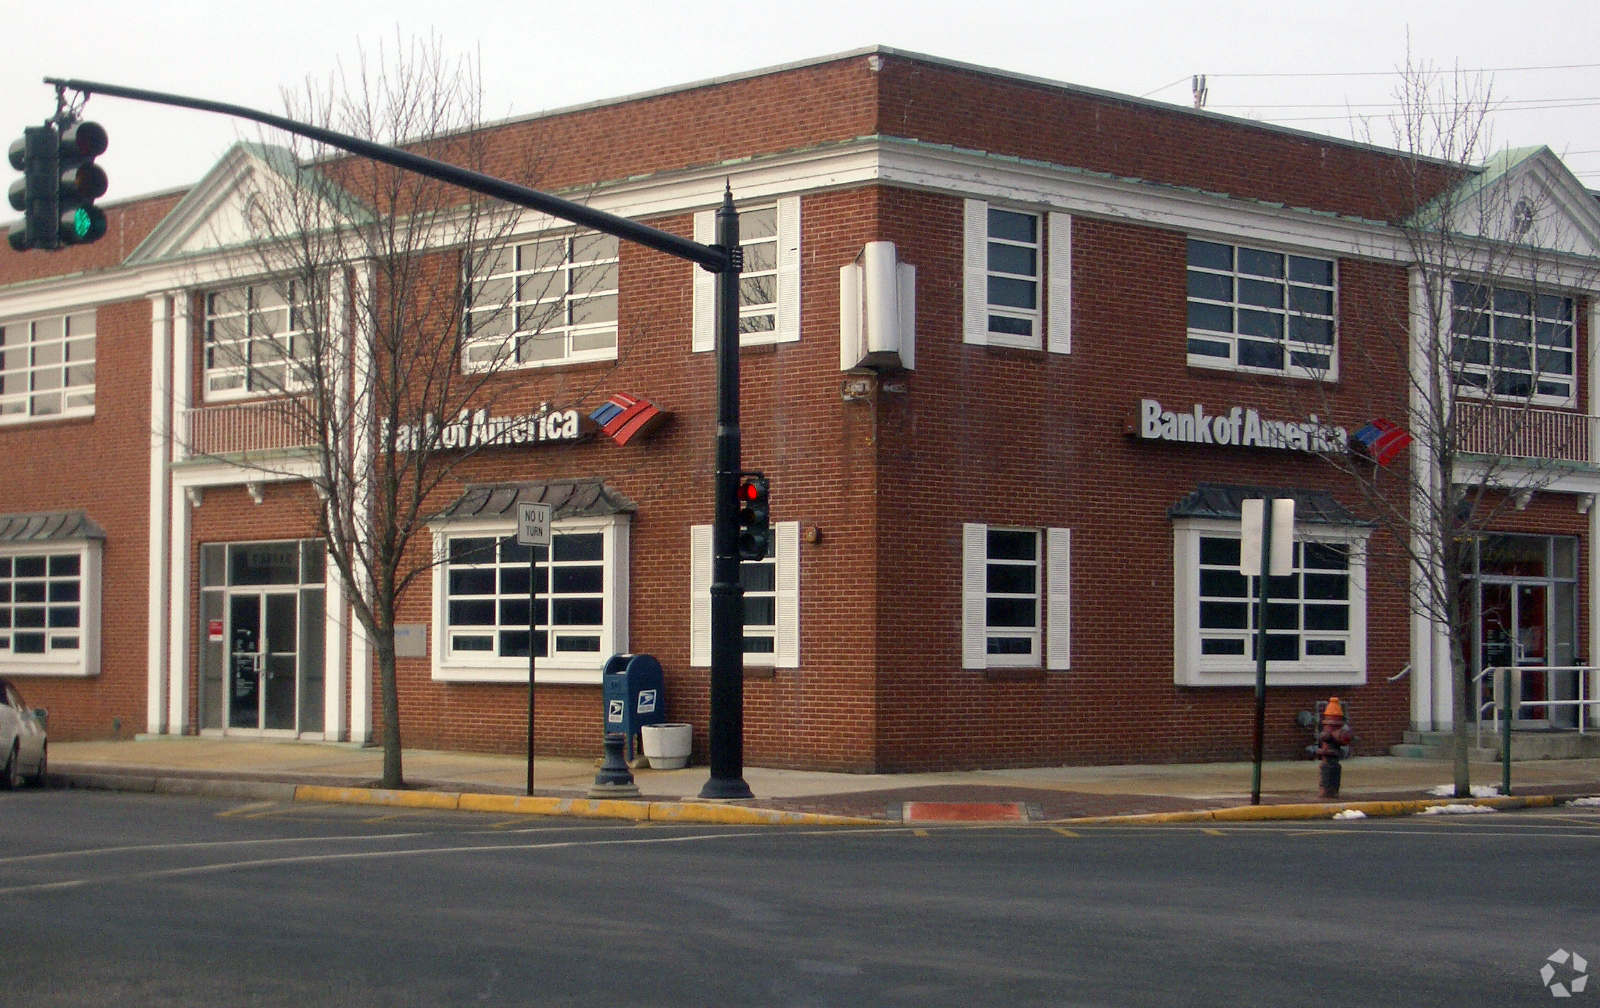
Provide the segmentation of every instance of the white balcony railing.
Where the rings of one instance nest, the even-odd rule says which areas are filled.
[[[1571,412],[1497,405],[1457,400],[1455,407],[1457,449],[1462,452],[1520,458],[1591,463],[1591,429],[1599,418]]]
[[[180,412],[177,434],[180,456],[223,456],[254,452],[278,451],[310,445],[314,439],[300,429],[305,419],[292,414],[275,401],[267,400],[195,408]]]

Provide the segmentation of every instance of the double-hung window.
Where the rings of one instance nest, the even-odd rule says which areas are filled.
[[[1452,364],[1458,387],[1468,393],[1567,407],[1574,406],[1576,385],[1573,298],[1455,281],[1451,286]]]
[[[20,533],[28,540],[45,530],[63,538],[0,543],[0,673],[31,675],[88,676],[99,672],[99,592],[102,533],[77,512],[60,512],[31,515],[0,515],[0,534]]]
[[[996,206],[981,200],[965,200],[964,237],[964,341],[968,343],[1047,350],[1058,353],[1071,352],[1071,217],[1061,212],[1042,213]]]
[[[96,314],[93,310],[63,316],[57,315],[8,323],[0,327],[0,423],[13,423],[49,417],[93,415],[95,403]]]
[[[773,203],[739,210],[740,236],[743,264],[739,279],[739,329],[741,346],[797,341],[800,335],[800,198],[787,196]],[[714,347],[715,276],[696,266],[693,283],[692,350],[710,350]],[[694,240],[706,244],[715,244],[715,211],[700,211],[694,217]]]
[[[1297,528],[1291,575],[1268,577],[1268,602],[1265,614],[1265,644],[1269,682],[1349,685],[1365,681],[1365,527],[1303,526]],[[1177,648],[1175,681],[1187,685],[1240,685],[1252,682],[1257,659],[1259,578],[1240,573],[1241,543],[1238,521],[1194,519],[1176,523]]]
[[[308,379],[305,370],[313,360],[312,334],[307,326],[305,289],[297,282],[240,286],[207,294],[205,301],[205,399],[217,400],[290,391],[303,387]]]
[[[963,528],[963,668],[1029,667],[1062,670],[1070,669],[1070,530],[1062,528],[1024,528],[967,523]]]
[[[743,661],[748,666],[798,667],[799,660],[798,620],[799,614],[799,524],[795,522],[775,522],[768,555],[760,560],[740,562],[740,578],[743,589]],[[712,554],[711,525],[691,527],[691,640],[691,665],[708,666],[710,662],[710,589],[712,581]]]
[[[524,367],[616,358],[617,348],[619,276],[619,240],[614,236],[591,232],[581,232],[499,249],[473,264],[475,276],[467,276],[466,341],[463,364],[468,370],[495,367]]]
[[[514,530],[501,524],[452,526],[436,532],[442,557],[435,579],[435,679],[470,681],[526,681],[531,646],[540,681],[596,682],[605,658],[625,649],[627,524],[622,515],[603,518],[563,519],[555,526],[550,547],[518,545]]]
[[[1333,260],[1190,239],[1187,259],[1188,363],[1199,366],[1228,368],[1331,380],[1336,379],[1335,265]]]

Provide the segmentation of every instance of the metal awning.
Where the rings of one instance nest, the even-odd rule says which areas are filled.
[[[88,517],[84,510],[0,515],[0,544],[42,543],[83,540],[105,540],[106,532]]]
[[[1296,501],[1295,518],[1297,523],[1369,527],[1375,527],[1376,523],[1357,518],[1327,491],[1201,482],[1196,489],[1169,508],[1169,518],[1204,518],[1238,520],[1241,516],[1241,501],[1253,498],[1292,498]]]
[[[606,485],[602,479],[581,479],[469,485],[463,495],[439,513],[433,521],[455,521],[473,519],[505,518],[514,521],[517,516],[517,504],[535,503],[551,505],[553,519],[604,516],[637,511],[636,504]]]

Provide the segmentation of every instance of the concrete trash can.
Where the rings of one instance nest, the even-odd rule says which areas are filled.
[[[643,750],[651,769],[680,769],[687,765],[692,746],[692,725],[684,723],[645,724],[641,728]]]

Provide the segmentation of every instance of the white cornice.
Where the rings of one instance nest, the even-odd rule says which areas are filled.
[[[1182,187],[1117,177],[1046,163],[899,139],[866,137],[779,154],[613,181],[588,189],[588,204],[635,220],[714,207],[730,182],[741,201],[853,187],[878,182],[953,195],[973,196],[1180,231],[1342,256],[1404,262],[1411,260],[1403,231],[1379,222],[1249,200]],[[0,320],[87,305],[140,299],[155,293],[217,283],[259,272],[261,259],[240,248],[187,255],[174,260],[25,282],[0,289]],[[516,237],[563,224],[530,211],[523,214],[514,231]]]

